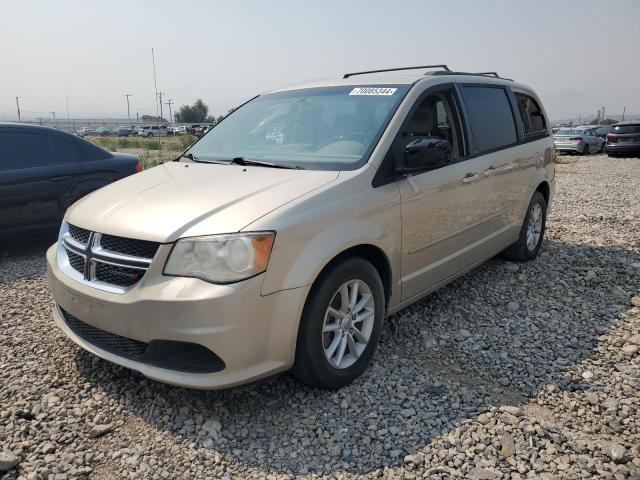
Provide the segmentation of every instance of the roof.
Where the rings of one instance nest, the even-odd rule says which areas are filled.
[[[483,74],[425,69],[416,71],[412,70],[384,71],[359,74],[349,74],[348,78],[330,79],[316,81],[273,90],[266,93],[271,93],[310,88],[340,86],[381,85],[411,85],[421,82],[445,83],[453,81],[460,83],[481,83],[503,85],[507,85],[527,91],[532,91],[529,87],[509,79],[493,76],[494,71]]]
[[[61,130],[51,127],[37,125],[33,124],[18,122],[0,122],[0,128],[19,128],[37,130],[44,130],[55,133],[68,133]]]

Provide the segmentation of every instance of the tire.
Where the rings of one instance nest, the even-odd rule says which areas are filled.
[[[147,138],[149,138],[153,137],[153,134],[152,133],[148,133],[147,136]]]
[[[352,382],[365,370],[373,356],[381,334],[385,310],[385,293],[380,276],[371,263],[359,257],[351,257],[332,266],[320,275],[312,287],[303,310],[297,339],[295,360],[292,372],[298,379],[310,386],[330,390],[335,390]],[[353,282],[358,282],[355,306],[363,304],[360,315],[349,315],[350,308],[344,308],[342,290],[346,286],[347,299],[351,301],[353,297]],[[361,341],[368,335],[367,342]],[[331,307],[334,313],[328,312]],[[353,355],[354,347],[357,355]]]
[[[589,144],[585,142],[585,144],[581,153],[584,155],[588,155],[589,153],[590,147],[589,149]]]
[[[605,148],[606,142],[603,142],[600,149],[600,153],[604,154],[605,152]]]
[[[527,209],[527,212],[517,241],[505,250],[503,253],[506,258],[510,260],[522,262],[533,260],[537,257],[541,247],[544,235],[546,224],[546,218],[547,204],[545,198],[540,192],[536,191],[533,196]],[[534,228],[533,232],[538,231],[537,240],[534,244],[528,242],[529,236],[532,232],[530,227],[538,205],[539,207],[540,222],[538,228]]]

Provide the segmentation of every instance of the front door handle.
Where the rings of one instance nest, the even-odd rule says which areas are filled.
[[[68,180],[72,177],[70,176],[55,176],[57,177],[52,177],[50,180],[55,182]]]
[[[480,175],[477,173],[468,173],[462,178],[462,182],[466,184],[471,183],[480,179]]]

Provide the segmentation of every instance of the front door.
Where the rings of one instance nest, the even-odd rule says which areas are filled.
[[[449,165],[403,179],[400,184],[402,225],[402,298],[408,299],[427,289],[432,288],[479,259],[479,247],[487,234],[484,220],[487,214],[483,200],[484,171],[489,167],[490,160],[479,158],[469,158],[468,147],[461,125],[460,105],[454,87],[447,87],[429,92],[417,101],[394,144],[394,158],[402,155],[406,144],[418,138],[443,138],[452,145],[452,158]]]

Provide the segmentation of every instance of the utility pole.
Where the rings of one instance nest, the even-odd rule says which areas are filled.
[[[70,120],[69,105],[69,97],[66,97],[66,101],[67,115],[67,120],[68,124],[70,124]]]
[[[625,115],[626,111],[626,106],[623,107],[623,112],[621,121],[624,122]]]
[[[55,113],[57,112],[53,111],[49,113],[53,114],[52,115],[54,120],[56,119]]]
[[[21,115],[19,103],[19,98],[20,97],[16,96],[16,101],[18,117],[18,119],[19,123],[21,120]]]
[[[127,105],[127,109],[128,119],[129,125],[131,125],[130,108],[130,106],[129,97],[133,95],[130,94],[124,94],[125,98],[126,96]]]
[[[169,115],[169,122],[172,123],[173,123],[173,118],[172,113],[171,106],[173,102],[172,99],[169,99],[166,103],[168,106],[170,114]]]
[[[159,117],[158,122],[159,124],[163,116],[163,104],[162,100],[163,92],[159,92],[158,95],[159,95],[160,113],[160,119]]]
[[[153,64],[154,82],[155,95],[156,105],[156,118],[158,115],[158,103],[157,105],[158,98],[157,81],[156,72],[155,59],[154,50],[152,47],[152,60]]]

